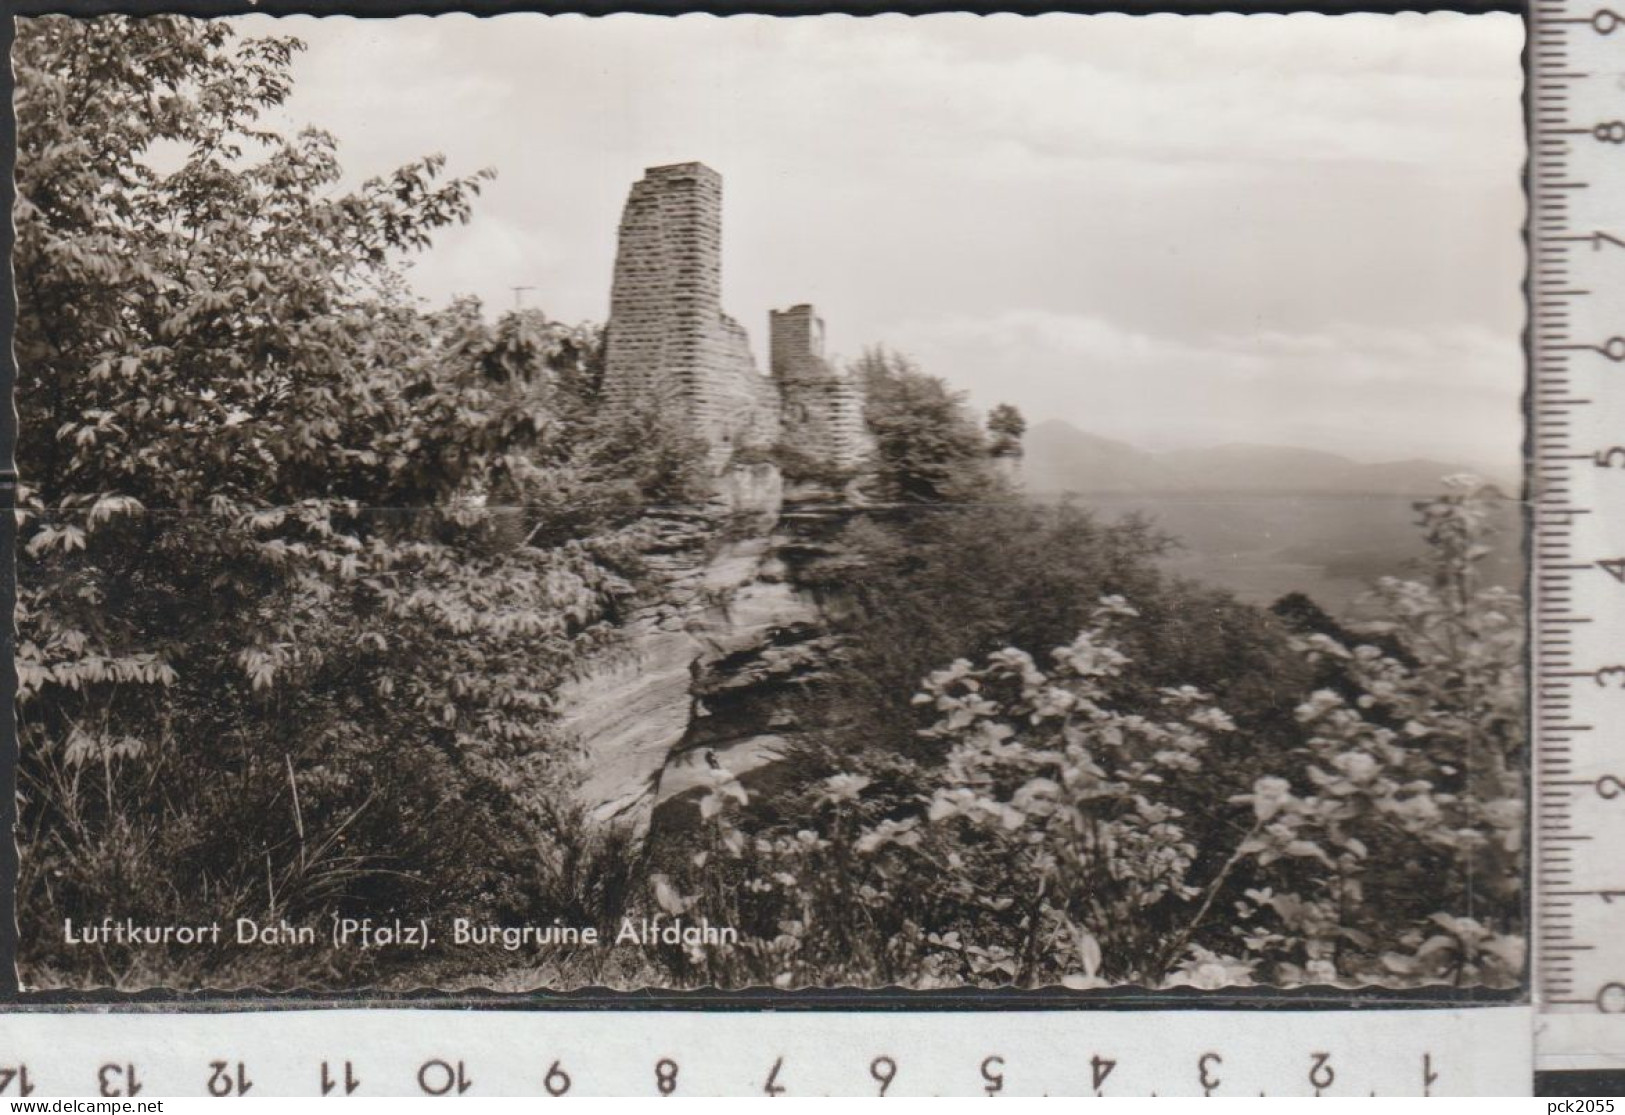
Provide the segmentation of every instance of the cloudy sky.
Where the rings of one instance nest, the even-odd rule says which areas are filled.
[[[749,328],[760,360],[769,308],[811,300],[826,317],[831,348],[849,356],[876,342],[903,349],[986,407],[997,401],[1152,449],[1246,442],[1315,446],[1369,460],[1425,456],[1513,473],[1521,437],[1520,24],[1515,16],[1442,14],[1390,16],[712,18],[467,16],[364,21],[290,17],[276,26],[308,41],[281,124],[316,124],[338,135],[346,164],[359,178],[436,151],[457,171],[497,170],[470,226],[449,232],[413,269],[415,286],[431,302],[470,292],[501,309],[526,285],[526,302],[570,322],[605,317],[619,206],[644,166],[702,160],[725,176],[725,306]]]

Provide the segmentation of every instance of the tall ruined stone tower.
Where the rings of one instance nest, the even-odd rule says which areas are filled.
[[[712,467],[722,469],[737,448],[772,445],[778,438],[779,401],[770,381],[756,370],[744,330],[721,309],[721,176],[701,163],[684,163],[648,169],[633,187],[621,219],[607,335],[605,391],[610,406],[627,406],[640,399],[681,411],[693,431],[710,443]]]
[[[782,400],[781,410],[784,442],[805,454],[840,469],[851,470],[860,466],[872,448],[863,418],[864,400],[861,385],[836,371],[824,357],[824,324],[810,305],[803,304],[770,313],[770,360],[772,373]]]

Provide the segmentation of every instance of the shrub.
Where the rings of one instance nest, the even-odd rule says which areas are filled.
[[[741,926],[750,936],[739,954],[694,953],[678,963],[686,978],[713,982],[961,984],[1178,984],[1443,982],[1514,985],[1521,974],[1522,740],[1519,607],[1502,589],[1477,589],[1472,566],[1485,551],[1483,507],[1466,489],[1421,507],[1435,561],[1433,586],[1383,581],[1362,631],[1405,653],[1313,635],[1292,644],[1310,666],[1335,656],[1361,692],[1351,700],[1327,689],[1306,693],[1294,712],[1303,740],[1241,793],[1222,795],[1226,837],[1186,807],[1228,781],[1255,743],[1211,695],[1191,685],[1159,686],[1149,705],[1142,690],[1118,685],[1142,669],[1125,649],[1139,614],[1122,596],[1101,598],[1080,635],[1054,650],[1046,667],[1015,646],[932,671],[913,699],[931,718],[918,737],[929,756],[914,764],[862,767],[859,748],[840,755],[860,763],[807,784],[789,823],[763,826],[751,815],[751,795],[723,769],[702,800],[700,841],[655,889],[657,908]]]
[[[425,315],[404,290],[397,261],[467,215],[485,175],[446,180],[434,156],[345,192],[331,136],[273,134],[259,118],[286,98],[292,39],[239,39],[221,22],[157,17],[26,20],[17,43],[19,150],[16,254],[19,453],[25,472],[18,532],[19,909],[25,978],[124,983],[149,978],[261,979],[223,955],[107,949],[92,973],[64,951],[61,918],[119,912],[160,925],[239,916],[325,923],[328,916],[510,915],[547,898],[531,864],[552,838],[533,804],[555,796],[573,755],[555,735],[549,709],[561,679],[604,642],[642,583],[643,510],[692,493],[699,455],[661,415],[598,414],[598,338],[521,312],[490,323],[471,301]],[[145,157],[159,139],[178,145],[177,165],[161,172]],[[277,980],[347,978],[324,963],[312,973],[273,971]]]

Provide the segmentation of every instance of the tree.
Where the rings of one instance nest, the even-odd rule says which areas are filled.
[[[24,961],[57,962],[60,916],[114,909],[161,924],[195,920],[204,900],[219,919],[521,909],[535,813],[569,761],[548,716],[559,678],[602,641],[639,584],[640,508],[684,488],[693,458],[656,416],[594,417],[596,339],[527,313],[488,323],[473,302],[426,315],[407,293],[396,263],[446,225],[467,219],[485,173],[448,179],[434,156],[344,193],[333,138],[315,130],[282,137],[260,121],[289,94],[293,39],[237,39],[224,23],[170,17],[24,20],[18,40],[17,278],[21,500],[18,649]],[[100,979],[140,979],[140,957],[110,954]],[[231,958],[194,955],[188,962],[219,967]]]
[[[997,497],[1001,487],[988,466],[988,445],[960,396],[939,378],[922,373],[907,357],[872,347],[856,362],[854,370],[864,384],[866,396],[865,419],[876,446],[872,486],[878,498],[889,502],[916,503],[973,502]]]
[[[1002,403],[995,406],[989,413],[986,424],[991,441],[990,453],[996,457],[1021,456],[1021,440],[1027,428],[1026,420],[1014,406]]]

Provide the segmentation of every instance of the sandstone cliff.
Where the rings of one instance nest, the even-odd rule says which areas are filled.
[[[820,602],[795,586],[790,565],[822,549],[828,522],[850,509],[824,507],[815,512],[785,515],[777,470],[766,464],[732,470],[725,478],[717,505],[664,514],[650,522],[656,539],[646,554],[661,586],[631,618],[616,643],[560,694],[563,729],[583,748],[582,802],[597,821],[624,823],[645,832],[655,814],[695,789],[712,762],[745,779],[776,761],[799,730],[798,707],[806,686],[815,684],[836,649]]]

